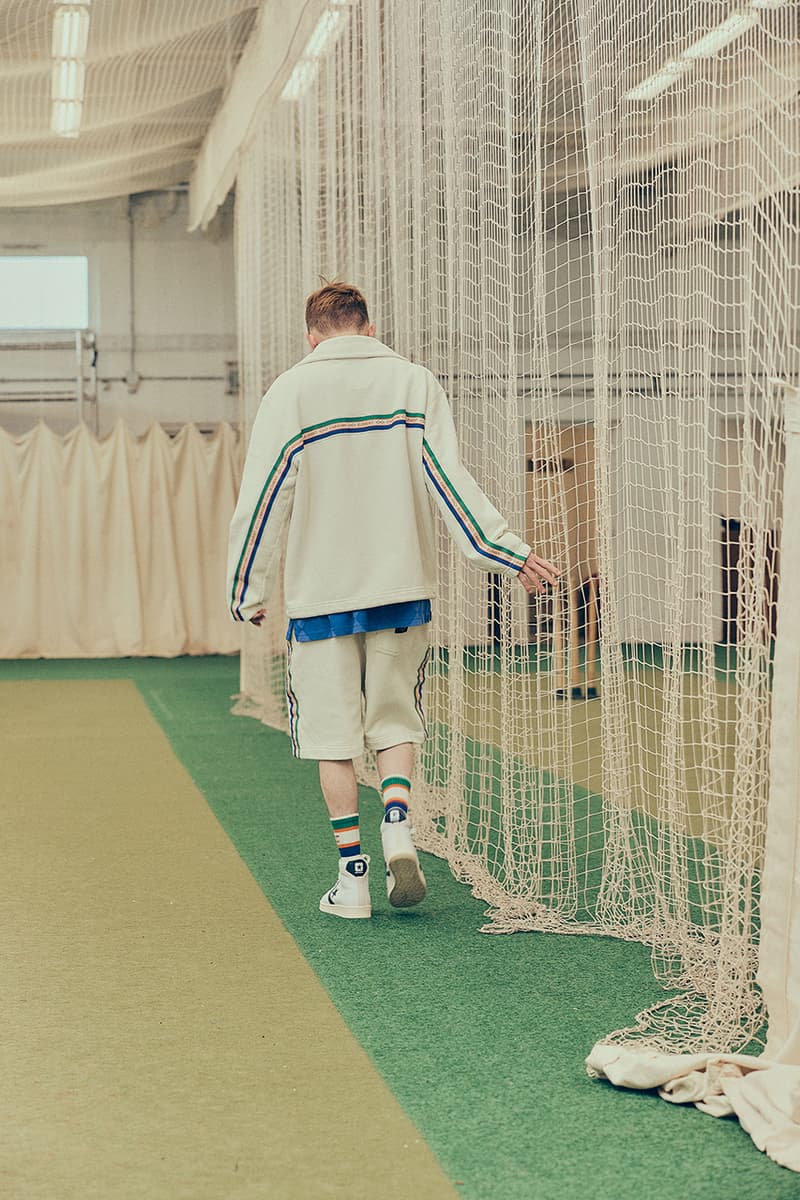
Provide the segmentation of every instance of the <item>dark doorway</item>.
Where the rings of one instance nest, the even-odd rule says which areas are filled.
[[[739,639],[739,598],[741,582],[743,539],[745,547],[758,542],[755,534],[738,519],[721,518],[722,624],[722,644],[735,645]],[[774,638],[776,634],[779,569],[779,538],[776,530],[766,530],[763,536],[763,589],[764,623],[770,637]]]

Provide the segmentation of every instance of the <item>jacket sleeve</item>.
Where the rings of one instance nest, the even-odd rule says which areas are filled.
[[[293,503],[300,454],[303,444],[302,432],[294,416],[294,407],[277,381],[262,400],[254,423],[244,466],[242,482],[230,529],[227,580],[228,603],[233,620],[246,621],[266,604],[276,580]]]
[[[428,405],[423,443],[423,469],[428,490],[441,512],[449,532],[462,552],[470,562],[486,571],[516,576],[530,553],[530,547],[511,531],[506,522],[461,462],[451,408],[447,396],[437,382],[435,391]]]

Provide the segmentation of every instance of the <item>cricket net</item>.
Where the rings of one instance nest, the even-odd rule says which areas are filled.
[[[330,0],[279,101],[260,116],[242,150],[237,186],[237,256],[244,406],[248,422],[273,378],[303,355],[302,302],[323,275],[361,285],[383,341],[436,372],[452,399],[465,462],[513,528],[565,570],[555,594],[529,602],[520,586],[470,571],[443,535],[427,699],[430,735],[417,771],[414,818],[419,844],[439,855],[489,904],[488,929],[602,933],[649,944],[656,975],[671,995],[636,1021],[638,1035],[667,1049],[732,1049],[758,1038],[765,1017],[756,978],[769,774],[769,739],[777,593],[799,571],[781,556],[785,382],[797,381],[800,242],[798,99],[800,32],[795,4],[755,0],[733,14],[722,0]],[[269,631],[245,630],[240,710],[284,724],[284,616],[276,596]]]

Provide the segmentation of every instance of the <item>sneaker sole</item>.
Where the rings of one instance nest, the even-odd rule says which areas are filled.
[[[320,901],[319,908],[322,913],[348,919],[361,919],[370,918],[372,914],[372,907],[362,906],[355,906],[333,905]]]
[[[393,879],[394,883],[390,891],[387,887],[389,903],[396,908],[414,907],[426,897],[426,883],[416,856],[394,856],[386,865],[390,877],[388,883]]]

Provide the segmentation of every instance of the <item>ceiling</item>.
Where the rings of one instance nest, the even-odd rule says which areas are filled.
[[[88,6],[90,21],[86,60],[85,93],[79,138],[62,138],[51,131],[52,26],[54,7],[52,0],[0,0],[0,207],[23,207],[96,199],[167,187],[187,180],[207,129],[220,105],[261,6],[256,0],[96,0]]]
[[[661,166],[696,162],[711,197],[697,217],[705,221],[738,207],[745,191],[754,198],[799,181],[800,8],[792,0],[761,11],[760,24],[730,48],[696,63],[681,84],[651,102],[629,104],[623,95],[729,13],[732,0],[608,0],[604,8],[612,30],[589,20],[593,8],[579,0],[544,0],[541,44],[520,46],[520,58],[541,64],[518,90],[515,149],[522,172],[536,162],[551,201],[580,195],[589,184],[589,145],[600,175],[665,180]],[[54,0],[0,0],[0,207],[23,207],[97,199],[162,188],[189,180],[206,133],[222,103],[261,6],[260,0],[83,0],[91,15],[86,62],[86,86],[80,136],[70,140],[51,133],[51,44]],[[519,8],[519,32],[531,38],[537,9],[531,0],[530,14]],[[282,6],[302,11],[306,0]]]
[[[553,196],[576,194],[588,186],[590,158],[598,178],[639,179],[649,188],[655,178],[663,190],[678,171],[685,177],[674,186],[686,195],[688,179],[699,193],[704,185],[712,194],[698,197],[698,220],[714,219],[764,195],[800,184],[800,6],[793,0],[772,0],[773,6],[759,9],[759,23],[730,45],[692,61],[679,83],[643,103],[629,100],[625,93],[678,57],[704,32],[720,24],[736,8],[747,8],[747,0],[661,0],[608,0],[605,5],[590,6],[577,0],[547,0],[549,20],[545,22],[540,75],[520,92],[516,152],[538,162],[546,190]]]

